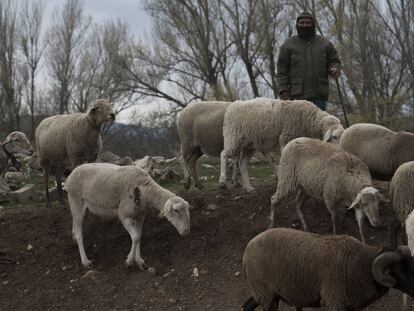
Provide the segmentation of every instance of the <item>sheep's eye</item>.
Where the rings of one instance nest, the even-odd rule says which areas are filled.
[[[181,212],[177,209],[173,209],[174,212],[178,214]]]
[[[337,139],[338,137],[335,135],[332,136],[333,139]]]

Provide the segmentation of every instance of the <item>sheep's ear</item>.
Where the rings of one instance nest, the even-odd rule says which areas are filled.
[[[13,140],[9,137],[8,137],[4,140],[6,141],[3,141],[2,145],[5,145],[11,142]]]
[[[358,205],[361,200],[361,197],[362,199],[360,192],[349,207],[348,209],[352,209],[358,207]]]
[[[141,193],[138,187],[135,187],[134,192],[134,201],[136,206],[138,206],[140,204],[141,198]]]
[[[165,204],[163,208],[162,208],[160,213],[159,215],[160,217],[164,217],[171,211],[172,205],[171,201],[169,199]]]
[[[327,132],[326,132],[324,136],[323,141],[328,142],[331,140],[332,132],[333,132],[333,128],[331,128],[333,127],[329,128]]]

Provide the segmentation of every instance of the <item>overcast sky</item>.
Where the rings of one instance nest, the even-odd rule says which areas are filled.
[[[144,38],[146,34],[150,35],[151,25],[151,18],[142,8],[142,0],[83,0],[85,14],[91,16],[95,21],[99,22],[110,19],[119,18],[128,24],[132,33],[137,37]],[[129,122],[134,110],[136,110],[142,113],[165,107],[165,105],[152,103],[151,105],[140,105],[134,109],[127,110],[122,112],[117,116],[117,120],[123,122]],[[60,11],[66,0],[45,0],[45,9],[44,20],[46,25],[51,21],[53,14],[58,7]]]
[[[97,22],[113,18],[119,18],[128,23],[132,32],[142,38],[145,33],[149,34],[151,27],[151,18],[142,10],[142,0],[83,0],[85,13],[90,16]],[[46,9],[44,18],[47,24],[50,20],[56,7],[62,7],[66,0],[45,0]]]

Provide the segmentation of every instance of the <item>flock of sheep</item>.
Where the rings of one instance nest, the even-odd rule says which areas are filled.
[[[178,116],[177,124],[186,176],[186,188],[190,187],[192,178],[197,188],[203,188],[196,173],[196,160],[204,154],[221,158],[220,187],[226,188],[226,164],[229,157],[234,163],[233,182],[237,182],[238,170],[241,175],[243,188],[248,192],[255,191],[249,181],[247,166],[254,152],[259,151],[274,165],[274,155],[281,154],[277,169],[277,189],[271,200],[270,229],[257,236],[248,243],[243,259],[243,271],[252,296],[244,303],[244,310],[253,310],[260,305],[265,311],[278,310],[279,300],[284,301],[300,310],[305,307],[315,307],[326,306],[330,311],[361,310],[387,292],[390,287],[414,297],[414,260],[409,249],[414,250],[414,198],[412,191],[414,176],[414,134],[403,132],[396,133],[384,127],[373,124],[356,124],[345,130],[338,119],[306,101],[286,101],[264,98],[230,103],[216,102],[202,102],[189,104]],[[396,213],[408,236],[408,246],[397,246],[397,240],[393,239],[391,247],[381,248],[366,245],[365,222],[366,217],[374,227],[380,225],[379,206],[380,201],[389,201],[373,186],[371,173],[391,177],[390,196]],[[307,200],[312,197],[323,201],[331,214],[334,236],[324,236],[291,229],[275,228],[278,210],[294,199],[298,215],[305,231],[309,230],[303,213]],[[341,206],[354,210],[363,244],[350,236],[337,236],[338,210]]]
[[[243,272],[252,296],[244,303],[244,310],[254,310],[259,306],[267,311],[277,310],[280,299],[300,311],[305,307],[326,306],[330,311],[361,310],[393,288],[414,297],[414,260],[410,250],[414,250],[414,197],[411,190],[414,183],[414,134],[403,132],[397,133],[376,124],[356,124],[344,130],[339,120],[306,100],[286,101],[262,98],[252,100],[229,102],[193,102],[180,112],[177,123],[185,174],[185,188],[190,188],[192,179],[196,187],[202,188],[196,169],[196,161],[203,154],[221,158],[219,187],[227,188],[226,166],[229,158],[233,160],[233,182],[237,183],[240,171],[242,187],[248,192],[255,191],[249,181],[248,164],[255,151],[261,152],[274,167],[277,178],[277,190],[270,200],[270,228],[257,236],[248,243],[243,258]],[[82,222],[86,210],[103,217],[117,217],[131,236],[132,245],[126,260],[127,265],[135,264],[142,270],[146,268],[140,249],[142,225],[149,209],[155,209],[174,225],[181,236],[190,232],[190,215],[188,202],[157,184],[145,171],[135,166],[118,166],[113,164],[95,163],[102,148],[100,131],[103,123],[114,119],[111,102],[97,99],[86,113],[54,116],[44,119],[36,129],[36,158],[43,171],[47,206],[51,205],[48,187],[49,175],[55,174],[60,204],[64,204],[63,190],[67,191],[69,204],[73,219],[73,236],[78,245],[82,266],[91,265],[83,245]],[[397,240],[393,239],[390,247],[383,248],[366,245],[365,218],[374,226],[380,225],[379,202],[388,200],[373,187],[371,173],[391,177],[390,198],[400,224],[405,227],[409,246],[397,246]],[[315,198],[324,202],[332,217],[334,235],[325,236],[292,229],[276,228],[278,210],[293,200],[304,231],[309,231],[303,211],[309,198]],[[13,132],[4,141],[0,150],[0,164],[4,170],[8,160],[15,161],[13,153],[32,153],[30,143],[22,132]],[[353,209],[358,223],[362,242],[348,236],[337,236],[338,210],[342,207]],[[62,188],[62,179],[67,168],[71,172]],[[276,163],[275,158],[280,156],[280,161]]]

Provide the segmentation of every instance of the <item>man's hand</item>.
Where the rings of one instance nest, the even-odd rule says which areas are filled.
[[[340,75],[341,72],[340,69],[333,67],[329,70],[329,73],[333,78],[338,79]]]
[[[290,91],[285,90],[287,91],[283,91],[279,94],[279,98],[283,100],[288,100],[290,99],[289,92]]]

